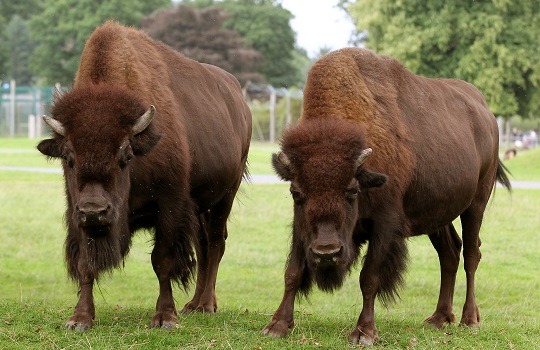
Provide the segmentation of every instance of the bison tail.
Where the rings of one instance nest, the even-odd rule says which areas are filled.
[[[496,176],[497,181],[510,191],[511,191],[511,183],[509,179],[507,174],[511,174],[507,167],[503,164],[501,160],[499,158]]]

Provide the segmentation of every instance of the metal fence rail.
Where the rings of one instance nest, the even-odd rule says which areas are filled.
[[[9,84],[4,84],[0,89],[0,137],[41,137],[44,128],[41,115],[47,113],[47,106],[52,103],[52,99],[53,87],[42,87],[16,86],[16,82],[12,80]]]
[[[47,127],[42,120],[41,116],[48,113],[48,106],[52,104],[54,87],[50,86],[40,87],[19,86],[12,80],[9,84],[5,84],[0,87],[0,137],[19,137],[40,138],[46,133]],[[277,88],[267,84],[255,84],[248,82],[243,88],[244,97],[252,111],[253,119],[253,140],[268,141],[272,143],[278,141],[282,131],[290,124],[296,123],[301,113],[303,95],[301,90]],[[523,132],[516,133],[509,120],[497,118],[499,129],[499,141],[501,151],[535,148],[539,145],[538,136],[538,130],[527,130]]]

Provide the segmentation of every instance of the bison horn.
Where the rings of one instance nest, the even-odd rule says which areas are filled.
[[[60,83],[56,83],[54,89],[53,95],[55,100],[56,100],[62,97],[64,93],[64,91],[63,91]]]
[[[357,168],[361,166],[372,153],[372,149],[371,148],[367,148],[363,150],[357,159],[356,163],[357,167]]]
[[[288,157],[285,153],[281,152],[279,152],[277,157],[279,161],[284,167],[289,168],[290,164],[290,161]]]
[[[61,136],[65,136],[65,129],[61,122],[55,119],[45,115],[43,115],[43,119],[51,128],[53,130],[57,133],[61,135]]]
[[[156,109],[152,104],[149,109],[140,117],[138,119],[132,129],[134,135],[138,134],[147,128],[150,123],[152,120]]]

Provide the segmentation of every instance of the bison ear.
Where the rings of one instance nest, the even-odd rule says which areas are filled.
[[[359,182],[361,188],[365,188],[380,187],[387,181],[388,177],[387,175],[379,173],[368,171],[362,168],[357,171],[356,177]]]
[[[46,140],[42,140],[37,146],[37,149],[43,154],[50,157],[57,158],[61,157],[62,156],[62,152],[60,144],[57,140],[53,139],[44,139]]]
[[[286,154],[282,152],[272,154],[272,164],[275,171],[283,180],[288,181],[292,181],[292,176],[290,166],[290,161]]]

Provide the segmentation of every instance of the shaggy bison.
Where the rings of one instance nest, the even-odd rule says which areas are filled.
[[[61,158],[64,172],[67,207],[65,218],[67,226],[65,254],[69,274],[80,286],[79,299],[73,314],[67,321],[67,328],[84,330],[92,327],[95,314],[93,298],[93,283],[104,272],[120,266],[129,250],[133,233],[140,228],[155,228],[154,246],[151,256],[152,265],[159,281],[159,295],[151,327],[173,327],[177,320],[171,280],[187,287],[197,264],[197,283],[193,299],[184,306],[184,311],[214,312],[217,308],[215,285],[218,266],[224,252],[227,235],[226,222],[245,169],[251,134],[251,114],[244,101],[238,80],[220,68],[191,60],[141,32],[112,22],[107,22],[95,30],[86,43],[73,88],[61,96],[57,96],[51,109],[52,117],[43,117],[54,131],[53,137],[40,143],[37,148],[47,156]]]
[[[291,250],[285,274],[285,292],[281,303],[263,333],[273,337],[283,337],[294,324],[293,316],[294,300],[298,293],[308,294],[314,282],[323,291],[332,291],[341,286],[346,275],[358,257],[360,246],[369,243],[359,279],[364,305],[349,339],[352,343],[373,344],[378,337],[374,319],[374,303],[377,296],[384,302],[393,300],[403,279],[407,256],[406,238],[427,233],[439,256],[441,271],[441,285],[438,303],[434,313],[425,322],[438,328],[455,319],[452,309],[455,280],[462,243],[467,283],[466,298],[460,323],[477,327],[480,318],[474,292],[475,274],[481,255],[479,233],[484,211],[496,180],[510,189],[510,183],[498,158],[498,130],[496,121],[480,92],[472,84],[452,79],[428,79],[414,75],[395,60],[363,49],[349,48],[331,53],[321,58],[310,70],[305,90],[303,112],[299,124],[285,132],[282,141],[282,151],[273,155],[273,165],[280,178],[291,182],[290,190],[294,201],[294,216]],[[462,224],[462,242],[451,222],[459,216]]]

